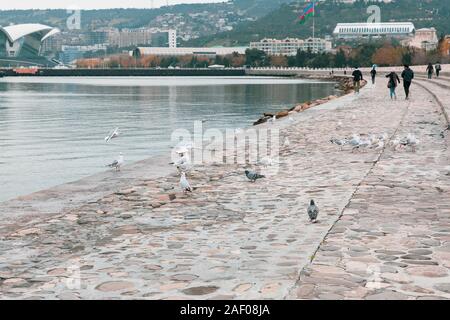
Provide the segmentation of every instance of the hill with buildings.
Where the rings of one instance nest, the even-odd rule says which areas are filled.
[[[120,29],[149,28],[174,29],[178,31],[178,35],[182,41],[188,41],[200,37],[232,30],[241,23],[254,21],[276,9],[281,5],[293,0],[235,0],[222,3],[198,4],[183,4],[152,9],[123,9],[81,10],[81,32],[85,32],[108,28],[115,28]],[[9,10],[0,12],[0,25],[5,26],[12,24],[31,23],[39,23],[60,28],[63,32],[68,31],[67,20],[71,14],[65,10]]]
[[[366,8],[373,2],[381,7],[381,22],[413,22],[417,28],[434,27],[438,30],[438,35],[450,34],[450,0],[398,0],[388,3],[374,1],[370,2],[358,0],[351,4],[333,0],[328,1],[322,1],[318,4],[316,16],[316,35],[321,37],[331,35],[337,23],[365,22],[369,16]],[[299,24],[298,16],[305,4],[297,2],[283,4],[277,9],[254,21],[243,22],[232,30],[191,40],[186,45],[227,45],[231,46],[247,44],[251,41],[255,41],[265,37],[277,38],[296,37],[303,38],[310,37],[312,33],[312,23],[311,19],[303,25]]]

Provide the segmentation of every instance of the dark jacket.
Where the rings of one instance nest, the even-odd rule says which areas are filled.
[[[372,77],[375,77],[377,73],[378,72],[374,69],[372,69],[370,73],[371,73]]]
[[[391,73],[385,76],[390,79],[388,83],[389,87],[397,87],[397,83],[400,83],[400,79],[396,73],[395,72],[391,72]]]
[[[363,76],[361,71],[360,70],[356,70],[352,73],[353,79],[354,82],[363,80]]]
[[[411,82],[414,78],[414,73],[412,69],[408,68],[406,69],[402,72],[401,77],[402,77],[404,81]]]

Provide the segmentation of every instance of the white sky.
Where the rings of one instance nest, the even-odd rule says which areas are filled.
[[[180,3],[202,3],[221,2],[225,2],[225,0],[152,0],[79,0],[21,0],[11,1],[1,0],[0,6],[0,10],[17,9],[45,9],[54,8],[65,9],[75,7],[82,9],[91,9],[114,8],[146,8],[159,7],[167,4],[172,5]]]

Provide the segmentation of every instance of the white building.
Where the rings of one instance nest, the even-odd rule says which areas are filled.
[[[108,43],[112,46],[120,48],[142,45],[162,46],[166,46],[172,48],[176,48],[177,44],[177,34],[176,30],[170,29],[141,28],[136,29],[132,29],[112,30],[108,31]]]
[[[409,22],[390,22],[388,23],[339,23],[336,27],[333,33],[337,38],[344,39],[351,39],[369,37],[393,37],[402,38],[409,37],[413,36],[415,29],[414,23]]]
[[[416,30],[414,36],[410,38],[403,41],[402,44],[405,46],[409,46],[421,49],[428,51],[437,49],[439,42],[436,28],[423,28]]]
[[[298,50],[306,51],[310,50],[310,51],[315,53],[320,52],[327,52],[332,50],[332,42],[328,40],[319,38],[309,38],[304,40],[296,38],[288,38],[280,40],[276,39],[265,38],[257,42],[250,42],[250,49],[256,49],[261,50],[265,52],[270,55],[284,55],[291,56],[296,55]]]
[[[0,27],[0,56],[15,57],[33,58],[38,56],[43,42],[50,37],[60,32],[59,29],[40,24],[19,24],[17,25],[12,25],[4,27]]]
[[[135,56],[152,55],[159,56],[181,56],[186,55],[207,56],[211,57],[220,56],[236,53],[241,54],[245,54],[245,51],[249,48],[245,47],[200,47],[196,48],[192,47],[177,47],[173,48],[167,47],[137,47],[136,49],[130,52],[130,56]]]

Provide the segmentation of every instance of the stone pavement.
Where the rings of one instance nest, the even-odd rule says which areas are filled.
[[[433,99],[416,85],[413,89],[413,97],[410,103],[396,102],[397,106],[401,104],[406,113],[398,128],[398,133],[405,134],[412,132],[420,137],[421,143],[418,153],[406,152],[395,152],[387,148],[368,175],[363,180],[345,209],[342,216],[328,235],[316,254],[312,263],[303,270],[297,285],[289,294],[288,299],[450,299],[450,153],[448,149],[449,133],[442,137],[441,133],[447,124],[442,112]],[[424,81],[419,83],[437,93],[446,108],[450,97],[450,92]]]
[[[187,177],[196,189],[191,196],[180,193],[177,173],[150,179],[142,178],[96,200],[43,217],[32,217],[0,232],[0,299],[284,299],[409,298],[449,297],[450,237],[450,177],[448,139],[439,135],[445,125],[439,106],[424,89],[414,85],[414,96],[410,102],[390,100],[383,80],[373,89],[370,84],[357,96],[350,95],[294,115],[294,122],[285,119],[272,126],[281,128],[282,139],[289,137],[290,145],[281,148],[279,172],[255,183],[248,182],[243,174],[244,166],[235,164],[199,166]],[[361,152],[342,151],[328,141],[333,137],[342,138],[354,134],[386,133],[391,136],[413,132],[422,140],[417,152],[385,150]],[[312,197],[320,207],[319,223],[309,224],[305,208]]]

